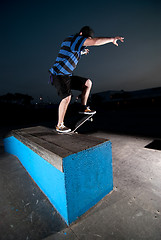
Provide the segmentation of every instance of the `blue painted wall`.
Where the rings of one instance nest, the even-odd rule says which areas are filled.
[[[107,141],[89,149],[70,155],[63,159],[63,168],[64,172],[62,172],[57,169],[14,137],[4,138],[5,150],[10,153],[18,157],[21,162],[30,175],[47,197],[68,225],[74,221],[92,207],[100,200],[110,192],[113,188],[112,154],[111,142]]]
[[[112,154],[111,143],[112,142],[108,141],[104,143],[97,146],[77,153],[69,156],[63,159],[63,165],[65,176],[65,180],[67,197],[68,213],[69,223],[74,221],[93,206],[105,196],[113,189],[113,182],[112,159]]]
[[[13,137],[5,138],[4,141],[4,145],[6,152],[10,153],[18,157],[20,161],[25,168],[36,183],[48,198],[53,205],[57,210],[59,213],[67,223],[68,225],[67,204],[66,199],[66,195],[64,179],[64,174],[49,163],[30,149],[14,137],[12,136]]]

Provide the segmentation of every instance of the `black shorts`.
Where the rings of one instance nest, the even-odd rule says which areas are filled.
[[[82,90],[85,85],[85,83],[88,79],[89,78],[85,78],[77,76],[59,75],[52,75],[53,79],[53,85],[56,87],[58,94],[62,99],[67,97],[68,96],[72,95],[72,89],[75,90],[82,91]]]

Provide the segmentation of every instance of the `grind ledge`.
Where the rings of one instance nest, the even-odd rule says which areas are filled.
[[[20,161],[30,175],[62,217],[68,225],[75,221],[80,216],[86,212],[105,196],[113,189],[112,155],[111,142],[107,139],[97,138],[92,136],[77,134],[67,135],[69,134],[58,134],[51,129],[41,126],[26,128],[11,131],[9,135],[4,140],[4,145],[6,152],[10,153],[18,157]]]

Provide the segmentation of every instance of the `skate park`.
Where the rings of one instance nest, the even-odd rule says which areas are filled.
[[[5,128],[1,129],[1,193],[2,191],[1,204],[1,239],[92,239],[160,239],[161,233],[160,222],[161,224],[161,218],[160,214],[161,208],[160,200],[161,196],[160,185],[160,178],[161,152],[159,148],[161,131],[159,127],[160,121],[159,106],[148,109],[148,113],[144,107],[130,110],[122,109],[115,111],[102,112],[95,116],[93,123],[89,123],[80,129],[80,133],[84,139],[101,139],[102,143],[107,141],[111,141],[112,157],[113,189],[99,200],[89,207],[87,211],[70,224],[66,223],[60,214],[58,210],[56,210],[47,197],[29,175],[16,156],[5,152],[3,138],[13,131],[20,131],[21,127],[15,127],[11,129]],[[37,128],[51,130],[52,123],[49,122],[38,126],[25,126],[25,130]],[[56,167],[60,170],[62,166],[60,165]],[[76,140],[79,142],[79,133]],[[105,122],[102,121],[104,115]]]
[[[160,75],[161,49],[160,45],[161,1],[103,1],[97,2],[83,1],[76,5],[74,1],[15,1],[2,1],[0,10],[2,22],[1,52],[0,125],[0,240],[121,240],[161,240],[161,134],[161,86]],[[82,56],[74,75],[90,79],[93,83],[91,92],[93,98],[89,105],[92,109],[97,111],[92,122],[88,121],[79,128],[77,135],[69,136],[55,135],[54,130],[57,124],[58,98],[56,90],[49,82],[49,70],[53,65],[57,57],[62,43],[65,38],[79,32],[82,27],[87,25],[93,29],[96,37],[114,38],[119,36],[124,38],[124,43],[118,42],[119,46],[111,42],[105,46],[96,47],[91,46],[86,53]],[[66,126],[73,127],[73,110],[70,104],[65,121]]]

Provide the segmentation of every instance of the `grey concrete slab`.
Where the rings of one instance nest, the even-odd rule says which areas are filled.
[[[62,158],[68,155],[69,154],[71,154],[71,152],[67,151],[61,147],[56,145],[50,144],[50,143],[45,141],[42,139],[36,137],[24,132],[19,130],[15,130],[15,131],[10,132],[9,136],[13,136],[24,144],[28,147],[33,151],[43,158],[58,169],[58,170],[63,171],[62,162]],[[57,154],[55,153],[59,153],[59,155]]]
[[[59,134],[49,128],[40,126],[36,126],[36,127],[25,128],[11,131],[8,135],[9,136],[13,136],[39,155],[59,170],[63,172],[63,166],[62,159],[70,155],[98,145],[105,142],[106,141],[108,141],[108,139],[85,136],[80,134],[71,134],[73,135],[65,134]]]
[[[118,193],[113,193],[105,199],[88,213],[87,215],[74,225],[70,227],[72,231],[72,236],[74,233],[78,240],[94,240],[101,239],[105,240],[110,239],[118,240],[123,239],[132,239],[136,240],[147,239],[160,239],[161,235],[161,229],[160,227],[161,219],[160,215],[148,211],[134,203],[127,197],[122,196],[118,196]],[[51,236],[45,239],[48,240],[57,239],[58,235],[60,237],[58,239],[66,239],[63,235],[65,231],[64,229],[61,233]],[[71,232],[68,230],[66,233],[68,240],[71,236]]]
[[[0,154],[0,205],[0,240],[10,240],[14,239],[18,240],[27,239],[40,239],[45,237],[52,233],[57,232],[67,227],[66,225],[59,215],[53,207],[48,200],[29,176],[16,157],[9,154],[7,154],[2,151]]]
[[[66,229],[59,232],[53,235],[49,236],[46,238],[44,239],[47,240],[63,240],[61,239],[66,240],[77,240],[79,239],[76,235],[72,230],[71,228],[66,228]]]
[[[105,208],[98,211],[96,214],[93,212],[84,219],[78,224],[74,225],[72,228],[73,232],[77,235],[80,240],[85,239],[83,240],[89,239],[87,240],[100,239],[141,239],[160,239],[161,235],[160,223],[161,219],[159,215],[157,219],[154,214],[149,213],[143,209],[136,204],[130,204],[129,198],[123,198],[122,200],[109,206],[108,207],[108,203]]]

